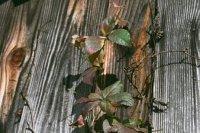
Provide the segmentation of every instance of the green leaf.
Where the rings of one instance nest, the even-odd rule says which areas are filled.
[[[116,108],[111,105],[108,101],[104,100],[103,100],[100,105],[102,111],[107,112],[105,113],[109,116],[113,116],[113,113],[116,112]]]
[[[141,124],[142,123],[141,119],[135,119],[137,120],[130,119],[126,119],[122,121],[122,124],[127,124],[134,125]]]
[[[114,16],[110,16],[106,18],[105,18],[101,24],[100,25],[100,30],[105,37],[107,34],[108,34],[114,29],[115,25],[115,17]]]
[[[127,46],[127,47],[131,47],[130,33],[126,30],[124,29],[118,29],[109,34],[108,38],[110,39],[108,40],[112,40],[111,41],[120,45]]]
[[[115,94],[111,95],[108,95],[110,96],[106,98],[113,102],[116,102],[122,105],[131,106],[135,105],[134,104],[134,101],[131,94],[127,92],[124,92]]]
[[[118,81],[113,84],[105,88],[102,92],[103,98],[107,98],[105,97],[118,93],[122,90],[123,84],[122,85],[121,81]]]
[[[99,95],[100,94],[95,93],[90,93],[88,96],[89,99],[93,101],[98,100],[103,98]]]

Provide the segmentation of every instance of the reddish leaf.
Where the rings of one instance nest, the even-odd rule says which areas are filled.
[[[84,116],[80,115],[77,120],[73,123],[68,126],[72,126],[75,127],[81,128],[80,127],[84,126],[84,122],[83,117]]]
[[[100,27],[100,29],[103,35],[106,36],[108,34],[114,29],[115,25],[115,20],[114,16],[110,16],[106,18],[105,18],[101,24]]]
[[[93,54],[88,56],[89,62],[94,66],[96,66],[101,67],[102,63],[103,65],[104,53],[102,48],[101,50]]]
[[[93,78],[95,77],[96,73],[96,71],[100,69],[99,67],[91,67],[87,69],[82,73],[81,77],[82,75],[83,79],[83,82],[90,85],[93,85]]]
[[[97,101],[91,102],[86,103],[81,110],[81,114],[83,115],[84,118],[88,113],[88,112],[94,108],[96,108],[100,103],[100,102],[98,99]]]
[[[76,105],[78,103],[81,103],[89,101],[91,99],[84,97],[82,97],[76,101]]]
[[[100,67],[103,62],[104,56],[104,54],[103,49],[101,49],[95,53],[92,54],[88,56],[88,59],[90,63],[94,66],[99,66]]]
[[[85,43],[86,50],[89,56],[90,55],[91,55],[97,52],[103,48],[105,42],[105,38],[102,38],[98,36],[88,36],[90,37],[86,38]]]
[[[114,127],[110,125],[107,119],[103,121],[103,129],[104,133],[115,132],[117,132],[117,128]]]

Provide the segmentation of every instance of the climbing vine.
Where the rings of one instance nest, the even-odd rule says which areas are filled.
[[[104,47],[106,41],[110,41],[115,44],[122,45],[122,46],[132,48],[131,36],[128,30],[124,28],[129,22],[126,20],[122,20],[118,15],[119,12],[114,15],[106,17],[100,25],[100,30],[103,36],[82,36],[76,35],[72,36],[72,43],[84,54],[86,59],[92,66],[84,71],[81,76],[83,77],[83,82],[93,86],[97,89],[95,93],[91,93],[86,97],[82,97],[77,100],[76,104],[85,103],[80,112],[80,114],[76,121],[70,124],[70,126],[81,128],[85,125],[84,119],[90,111],[96,108],[100,108],[99,114],[103,112],[103,122],[102,124],[103,132],[116,132],[120,133],[127,132],[135,133],[140,132],[149,132],[145,128],[141,128],[137,126],[143,122],[139,119],[134,120],[130,119],[121,120],[114,115],[119,107],[132,107],[134,104],[134,100],[132,95],[127,92],[123,92],[123,85],[121,81],[117,81],[109,86],[105,88],[101,91],[97,83],[99,77],[103,71]],[[119,8],[120,11],[124,7],[114,4],[114,7]],[[101,118],[97,118],[96,122]]]
[[[71,122],[70,126],[80,128],[84,127],[85,123],[84,119],[88,114],[91,111],[99,107],[99,114],[97,114],[102,116],[96,116],[95,121],[97,123],[103,119],[102,126],[102,132],[108,133],[112,132],[125,133],[140,133],[151,132],[152,127],[147,130],[144,125],[144,121],[137,119],[130,119],[120,120],[115,114],[119,108],[124,107],[133,107],[136,100],[140,100],[143,102],[146,97],[144,95],[132,81],[133,74],[136,69],[143,63],[145,59],[154,59],[157,55],[170,52],[180,52],[185,54],[193,58],[200,59],[188,53],[188,48],[181,50],[162,51],[157,53],[154,51],[150,54],[145,56],[138,61],[131,64],[132,67],[129,66],[123,69],[125,73],[132,86],[137,90],[138,96],[133,98],[131,94],[127,92],[123,92],[123,85],[121,81],[117,81],[109,86],[105,88],[100,89],[97,82],[99,78],[103,71],[104,56],[104,50],[105,42],[108,41],[112,42],[114,44],[119,45],[130,48],[132,47],[131,35],[128,30],[124,27],[128,24],[128,20],[122,20],[118,15],[119,12],[113,15],[108,17],[104,19],[100,25],[100,30],[103,36],[82,36],[76,35],[72,36],[72,42],[83,54],[88,62],[92,65],[82,73],[83,82],[87,84],[92,85],[96,89],[96,93],[90,93],[87,97],[82,97],[76,101],[76,104],[85,103],[85,104],[80,111],[80,114],[75,122]],[[156,43],[162,37],[163,33],[159,24],[158,23],[158,14],[154,19],[151,26],[149,31],[147,32],[150,36],[152,43],[152,48],[154,48]],[[169,103],[165,103],[152,98],[145,101],[149,102],[148,108],[152,109],[152,103],[158,104],[164,106],[168,106]],[[120,11],[124,7],[114,4],[114,7],[119,8]],[[152,76],[150,75],[146,77],[148,81],[148,78]],[[148,126],[152,126],[150,122]],[[152,120],[148,120],[149,122]]]

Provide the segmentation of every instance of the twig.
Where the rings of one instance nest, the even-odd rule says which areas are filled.
[[[133,83],[130,78],[127,74],[125,68],[124,70],[125,74],[126,74],[128,79],[131,84],[136,90],[141,97],[143,97],[137,86],[134,84]]]

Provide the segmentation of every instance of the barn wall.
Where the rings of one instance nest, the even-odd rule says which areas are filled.
[[[198,60],[189,56],[183,52],[166,52],[168,53],[161,54],[157,56],[157,67],[155,71],[154,88],[154,97],[159,100],[169,102],[169,106],[166,110],[160,112],[162,113],[153,113],[153,120],[154,128],[157,129],[163,128],[162,133],[167,133],[172,132],[179,133],[196,132],[194,133],[200,132],[200,113],[199,109],[200,101],[200,79],[199,70],[200,60]],[[164,36],[157,45],[156,49],[158,52],[165,51],[180,51],[188,48],[187,53],[192,55],[199,59],[200,55],[200,49],[199,45],[200,41],[200,14],[199,10],[200,6],[200,2],[195,0],[189,1],[185,0],[167,1],[158,0],[158,5],[161,19],[160,20],[161,26],[164,31]],[[162,107],[158,106],[161,109],[166,109]]]
[[[124,90],[136,95],[137,93],[128,80],[123,70],[124,67],[130,66],[139,61],[153,50],[147,43],[150,37],[146,32],[153,21],[154,15],[159,12],[160,19],[158,20],[164,33],[163,37],[159,41],[155,46],[157,52],[173,50],[182,50],[188,47],[188,53],[196,57],[200,57],[199,49],[200,35],[199,29],[200,25],[199,18],[199,2],[194,0],[190,1],[185,0],[167,1],[157,0],[158,4],[156,7],[156,1],[152,0],[150,6],[147,0],[86,0],[44,0],[30,0],[16,7],[11,0],[0,4],[0,102],[1,132],[12,133],[29,133],[28,126],[37,133],[63,133],[80,132],[82,130],[70,128],[68,119],[74,121],[78,115],[81,106],[73,106],[76,100],[82,96],[89,94],[94,88],[81,82],[80,75],[90,65],[84,61],[83,56],[78,49],[71,44],[71,36],[75,34],[84,35],[100,35],[99,25],[105,17],[116,11],[111,5],[114,1],[117,4],[126,6],[120,14],[121,18],[128,20],[129,22],[128,28],[132,34],[133,48],[127,53],[127,49],[107,42],[105,47],[106,57],[105,55],[104,74],[102,77],[102,86],[106,86],[118,79],[124,83]],[[151,83],[147,87],[147,82],[150,74],[155,70],[154,76],[150,76],[154,82],[153,89],[153,96],[158,100],[169,102],[169,108],[157,105],[157,110],[153,110],[153,126],[155,130],[162,128],[164,133],[173,132],[181,133],[184,132],[200,132],[199,124],[199,90],[200,86],[199,82],[200,76],[199,65],[199,61],[181,52],[167,52],[162,54],[158,54],[153,61],[149,58],[146,62],[142,63],[141,69],[135,73],[133,80],[140,90],[148,89],[145,101],[152,96]],[[136,101],[138,109],[131,110],[128,114],[125,110],[120,110],[117,115],[122,119],[127,117],[136,118],[143,118],[149,114],[148,108],[144,108],[148,113],[137,113],[146,105]],[[152,71],[152,65],[157,64]],[[77,91],[74,94],[70,89]],[[125,57],[121,58],[125,53]],[[92,119],[89,115],[88,119]]]

